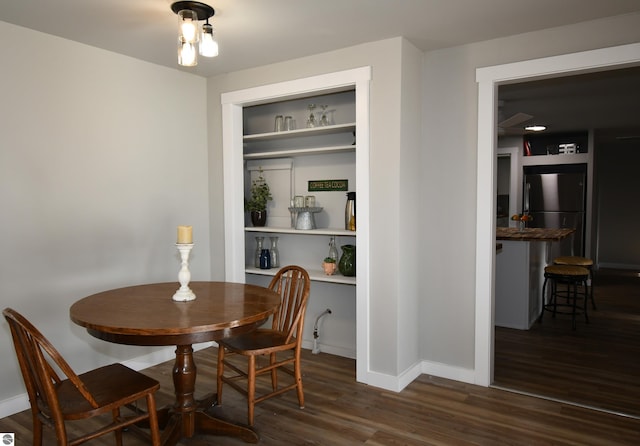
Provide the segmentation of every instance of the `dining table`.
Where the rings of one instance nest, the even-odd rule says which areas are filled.
[[[237,437],[249,443],[256,443],[259,439],[257,432],[250,427],[217,417],[207,410],[216,404],[217,394],[211,393],[197,401],[195,397],[195,388],[197,368],[193,357],[193,344],[219,340],[254,330],[266,321],[275,311],[280,303],[280,296],[268,288],[242,283],[199,281],[188,284],[197,298],[189,301],[176,301],[171,298],[179,285],[173,282],[137,285],[104,291],[78,300],[70,308],[70,317],[73,322],[85,328],[89,334],[101,340],[120,344],[144,346],[176,346],[174,367],[172,373],[175,395],[175,403],[158,409],[158,419],[163,430],[161,440],[162,446],[175,445],[183,438],[190,438],[197,434],[223,435]]]

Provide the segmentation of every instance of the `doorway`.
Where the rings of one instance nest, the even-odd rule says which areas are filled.
[[[496,131],[497,89],[499,85],[520,81],[549,78],[640,65],[640,43],[621,46],[491,67],[476,69],[476,79],[478,83],[478,126],[477,203],[476,252],[476,315],[475,338],[475,383],[489,387],[494,378],[494,335],[493,316],[495,260],[495,245],[496,175],[495,166],[497,139]]]

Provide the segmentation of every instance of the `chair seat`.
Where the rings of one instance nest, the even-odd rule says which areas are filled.
[[[78,375],[81,379],[100,407],[95,410],[80,393],[70,380],[66,379],[60,382],[57,387],[57,391],[60,405],[64,418],[70,420],[85,419],[101,413],[109,412],[122,405],[124,401],[136,401],[148,393],[159,389],[159,383],[154,379],[133,370],[119,363],[115,363]]]
[[[281,351],[290,350],[295,347],[297,341],[294,336],[289,343],[286,343],[287,337],[287,333],[268,329],[259,329],[252,332],[227,339],[217,342],[231,351],[248,355],[260,355],[265,354],[266,349],[270,352],[275,351]]]
[[[593,266],[593,259],[577,256],[562,256],[554,259],[553,263],[557,265],[573,265],[578,266],[589,267]]]
[[[565,276],[568,278],[576,278],[584,281],[583,275],[585,278],[589,276],[589,271],[585,268],[580,266],[570,265],[549,265],[544,268],[545,276],[553,276],[560,277]]]

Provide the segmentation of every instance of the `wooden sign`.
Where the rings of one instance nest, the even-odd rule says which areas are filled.
[[[308,181],[308,192],[329,191],[348,191],[348,179],[342,179],[340,180],[316,180]]]

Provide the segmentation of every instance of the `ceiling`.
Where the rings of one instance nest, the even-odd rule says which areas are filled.
[[[500,86],[498,90],[499,104],[498,122],[503,121],[521,112],[532,117],[508,129],[507,134],[523,134],[523,126],[533,124],[547,125],[547,133],[566,133],[592,129],[599,131],[600,140],[613,142],[640,141],[640,114],[638,110],[640,102],[640,66],[592,73],[560,77]]]
[[[400,36],[404,36],[423,52],[601,18],[640,11],[639,0],[388,0],[204,0],[217,11],[212,20],[220,45],[220,56],[211,59],[200,58],[198,66],[189,68],[177,66],[177,19],[170,7],[172,0],[5,0],[0,2],[0,20],[150,62],[207,77],[311,55],[368,42]],[[583,127],[599,120],[628,124],[638,114],[626,106],[640,104],[637,69],[634,73],[597,75],[576,81],[575,77],[518,84],[500,87],[501,113],[507,117],[516,112],[525,112],[558,131]],[[593,103],[585,106],[585,88]],[[584,122],[575,123],[579,115]]]
[[[0,20],[154,63],[190,72],[207,77],[398,36],[404,36],[421,50],[426,51],[633,12],[640,11],[640,1],[634,0],[310,0],[204,0],[217,11],[212,21],[220,44],[220,55],[212,59],[200,58],[198,67],[186,68],[177,66],[177,18],[170,8],[172,0],[2,0],[0,4]]]

